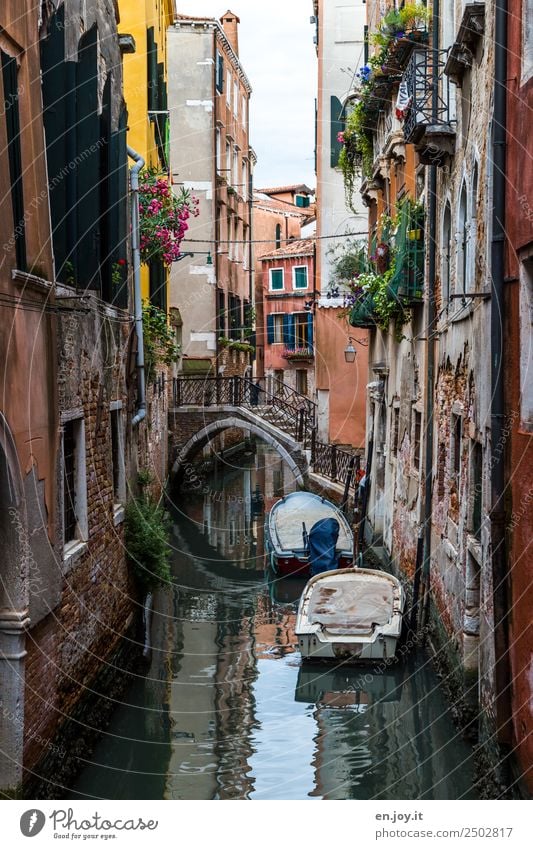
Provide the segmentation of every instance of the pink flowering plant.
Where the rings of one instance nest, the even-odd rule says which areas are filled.
[[[196,217],[199,213],[199,200],[191,195],[189,191],[182,188],[178,196],[174,193],[165,176],[152,169],[148,169],[140,174],[139,191],[140,237],[141,260],[146,263],[158,258],[168,267],[181,256],[181,243],[189,226],[188,221],[191,216]]]

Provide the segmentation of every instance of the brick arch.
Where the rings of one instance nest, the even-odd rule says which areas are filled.
[[[265,429],[243,417],[232,416],[211,422],[203,427],[195,434],[179,449],[177,457],[173,464],[171,473],[172,477],[177,476],[192,451],[203,447],[213,436],[227,429],[234,428],[246,429],[270,445],[276,450],[291,469],[298,483],[303,486],[308,470],[307,462],[302,452],[300,466],[294,458],[294,450],[286,446]]]

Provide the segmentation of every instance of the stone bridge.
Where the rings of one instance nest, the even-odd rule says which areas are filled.
[[[263,440],[276,450],[291,469],[297,481],[301,486],[306,487],[308,482],[310,451],[305,449],[301,441],[272,422],[267,420],[266,415],[273,415],[259,408],[255,411],[240,406],[223,404],[211,406],[187,405],[171,409],[169,413],[169,453],[171,465],[171,479],[175,480],[182,476],[193,456],[218,434],[228,429],[239,428]]]

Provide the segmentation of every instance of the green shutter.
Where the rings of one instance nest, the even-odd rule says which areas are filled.
[[[147,75],[148,97],[148,111],[157,111],[159,108],[158,85],[157,50],[157,46],[155,40],[154,27],[147,28]]]
[[[282,290],[284,287],[284,274],[283,270],[279,269],[270,270],[270,286],[271,290],[276,291]]]
[[[272,315],[267,315],[267,342],[271,345],[274,341],[274,315],[270,314]]]
[[[15,59],[0,50],[2,72],[4,99],[4,107],[7,135],[7,147],[11,188],[11,195],[16,258],[17,267],[22,270],[26,270],[26,254],[24,208],[22,168],[20,137],[19,102],[17,71],[17,64]]]
[[[223,57],[217,50],[216,86],[216,88],[219,93],[222,94],[224,90],[224,64]]]
[[[149,266],[150,302],[153,305],[164,311],[166,314],[167,308],[166,285],[166,271],[163,262],[159,259],[150,261]]]
[[[100,289],[100,270],[99,263],[100,241],[100,190],[99,186],[101,150],[104,141],[100,135],[100,121],[98,113],[98,98],[97,29],[96,24],[80,38],[76,71],[76,129],[77,165],[76,169],[77,181],[77,283],[83,287],[96,289]]]
[[[307,317],[307,329],[308,347],[312,352],[313,348],[313,316],[310,312]]]
[[[307,267],[300,267],[295,269],[295,289],[303,289],[308,287]]]
[[[330,127],[331,139],[331,149],[330,164],[332,168],[337,166],[342,147],[342,143],[338,141],[338,133],[344,131],[345,127],[345,110],[340,100],[335,96],[331,96],[330,102],[331,104]]]

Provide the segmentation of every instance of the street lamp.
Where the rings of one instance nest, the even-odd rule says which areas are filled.
[[[355,360],[357,352],[353,344],[355,342],[365,347],[369,346],[368,345],[368,341],[366,340],[355,339],[351,337],[348,337],[348,343],[344,351],[344,355],[346,363],[353,363]]]
[[[210,251],[204,252],[206,251],[199,251],[201,252],[195,251],[197,252],[185,252],[180,255],[174,262],[178,262],[182,260],[187,257],[193,258],[197,254],[203,254],[203,255],[207,254],[206,265],[213,265],[212,255]]]

